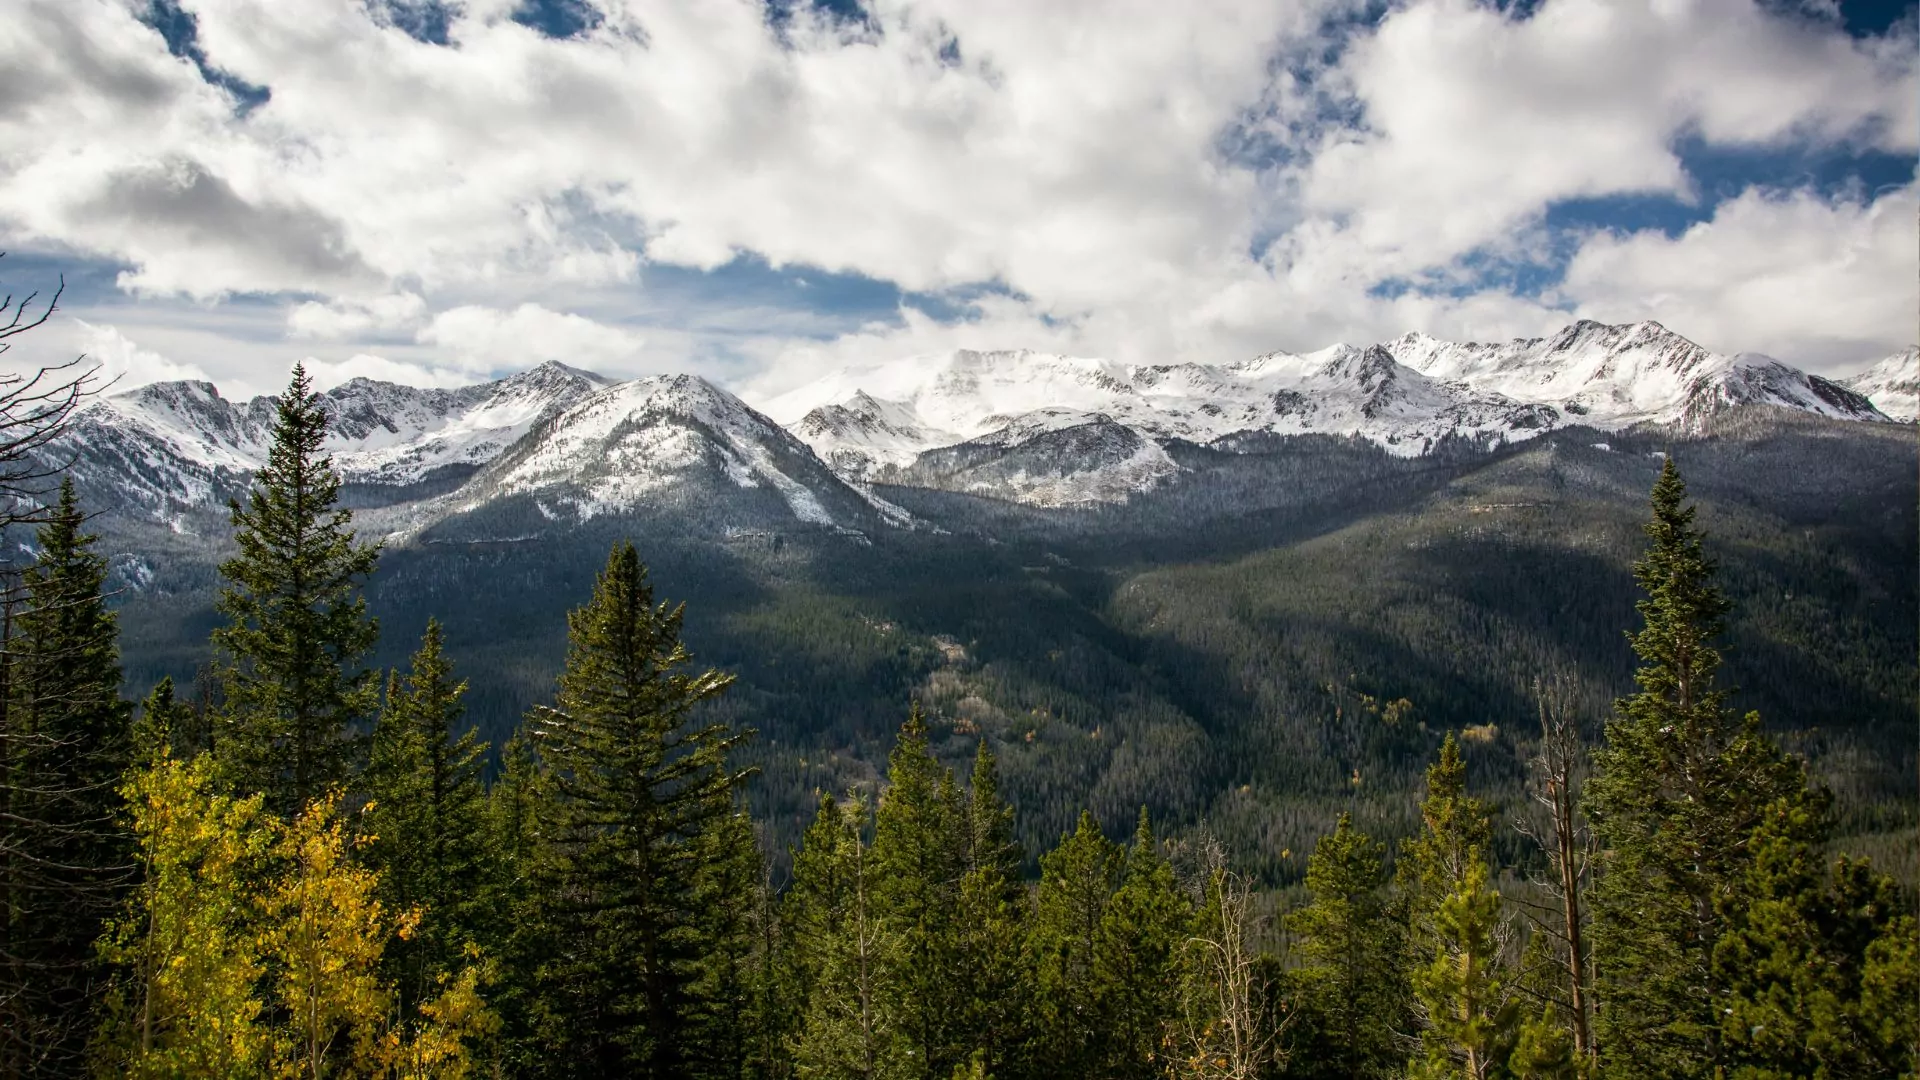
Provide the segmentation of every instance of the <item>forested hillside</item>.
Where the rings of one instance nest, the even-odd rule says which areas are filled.
[[[1912,590],[1863,572],[1876,540],[1901,546],[1871,515],[1761,542],[1831,478],[1807,478],[1768,504],[1694,503],[1673,451],[1536,447],[1410,485],[1402,504],[1262,552],[1152,569],[1049,543],[998,553],[949,532],[924,541],[952,558],[906,584],[879,546],[834,568],[855,590],[807,591],[825,550],[766,539],[700,624],[625,538],[558,605],[565,631],[559,672],[497,738],[480,723],[475,677],[527,649],[496,687],[538,675],[536,607],[489,588],[398,642],[367,599],[431,582],[446,556],[384,553],[360,535],[323,448],[325,410],[298,370],[275,415],[269,461],[232,513],[233,555],[220,564],[208,662],[187,694],[165,677],[131,707],[119,657],[136,609],[109,605],[110,567],[70,482],[33,522],[35,559],[8,609],[0,738],[6,1076],[1242,1077],[1913,1076],[1920,1025],[1920,939],[1912,890],[1859,854],[1911,822],[1893,720],[1914,692],[1886,641]],[[1752,641],[1773,665],[1830,657],[1736,695],[1722,654]],[[1823,694],[1856,721],[1816,731],[1742,710],[1754,695],[1812,711]],[[688,650],[700,627],[745,653],[756,686]],[[859,678],[892,688],[908,705],[851,710]],[[812,703],[813,726],[759,727],[788,700]],[[492,624],[501,640],[472,650],[446,627]],[[466,545],[465,572],[516,564]],[[1637,513],[1604,494],[1647,480]],[[683,572],[722,578],[682,541]],[[1702,443],[1703,489],[1725,465]],[[380,649],[411,654],[383,674]]]

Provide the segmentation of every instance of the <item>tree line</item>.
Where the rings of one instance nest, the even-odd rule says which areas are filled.
[[[835,1078],[1216,1077],[1872,1077],[1916,1074],[1920,954],[1911,898],[1861,859],[1829,858],[1829,799],[1715,682],[1726,602],[1672,460],[1655,484],[1640,583],[1637,689],[1620,700],[1594,747],[1563,683],[1542,678],[1533,809],[1503,823],[1468,787],[1464,743],[1449,736],[1428,768],[1418,831],[1391,850],[1343,816],[1308,859],[1305,900],[1269,923],[1256,882],[1205,837],[1167,843],[1143,809],[1124,842],[1088,813],[1041,856],[1034,881],[986,739],[964,781],[936,758],[920,710],[908,712],[879,785],[824,794],[780,882],[745,806],[744,732],[714,718],[731,677],[696,666],[681,640],[682,609],[658,600],[635,547],[619,543],[569,623],[569,650],[550,702],[533,708],[487,772],[488,749],[463,722],[461,681],[431,621],[407,669],[380,675],[365,664],[379,633],[361,594],[380,552],[355,534],[325,447],[322,403],[299,368],[278,403],[270,458],[232,514],[238,553],[223,566],[210,680],[188,701],[164,680],[135,707],[125,700],[105,568],[69,484],[41,517],[33,559],[0,615],[0,1075]],[[1497,827],[1518,828],[1540,848],[1544,877],[1524,881],[1492,856]]]

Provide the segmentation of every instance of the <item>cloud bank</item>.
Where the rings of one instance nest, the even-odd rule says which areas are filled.
[[[963,345],[1036,347],[1144,360],[1217,360],[1423,331],[1480,340],[1548,330],[1574,317],[1657,318],[1714,348],[1761,350],[1816,368],[1853,365],[1912,341],[1916,286],[1914,167],[1920,117],[1915,22],[1857,36],[1825,14],[1739,0],[1546,0],[1524,16],[1467,0],[1150,3],[870,0],[858,15],[757,0],[597,0],[565,37],[520,18],[519,0],[471,0],[454,8],[386,0],[183,0],[192,48],[148,25],[146,0],[27,0],[0,28],[0,234],[7,242],[121,265],[115,324],[138,340],[144,314],[191,306],[204,316],[264,302],[280,313],[276,334],[222,338],[210,315],[182,363],[271,386],[270,369],[300,355],[429,381],[558,359],[619,373],[685,367],[769,387],[848,360]],[[879,319],[816,307],[820,331],[795,337],[792,318],[719,319],[753,307],[731,292],[743,259],[799,279],[880,283],[902,299]],[[1689,146],[1754,162],[1728,193],[1701,183]],[[1815,154],[1847,164],[1840,179],[1769,174],[1766,164]],[[1681,216],[1680,227],[1645,226],[1623,212],[1650,201]],[[707,283],[664,307],[656,285],[668,271]],[[1575,203],[1590,213],[1570,225],[1555,215]]]

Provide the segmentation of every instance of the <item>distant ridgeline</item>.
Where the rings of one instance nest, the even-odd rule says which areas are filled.
[[[1561,429],[1516,449],[1441,447],[1415,458],[1320,434],[1224,448],[1168,443],[1187,479],[1100,509],[1056,512],[954,492],[847,485],[742,405],[691,379],[619,385],[543,415],[461,485],[391,513],[391,551],[368,542],[326,451],[339,423],[299,369],[285,394],[224,431],[252,455],[211,580],[213,616],[199,619],[177,598],[193,570],[104,550],[70,481],[33,535],[33,560],[8,598],[0,716],[0,1076],[1148,1078],[1914,1076],[1920,1036],[1920,938],[1912,893],[1859,852],[1895,853],[1911,757],[1913,575],[1878,574],[1913,550],[1912,449],[1893,426],[1745,409],[1703,417],[1690,433]],[[158,666],[204,657],[189,686],[162,677],[136,709],[124,700],[121,648],[139,643]],[[713,465],[709,487],[635,474],[630,453]],[[1794,754],[1743,706],[1753,698],[1791,706]],[[713,602],[686,608],[655,595],[661,565]],[[1735,697],[1722,673],[1722,648],[1747,650],[1751,689]],[[675,523],[616,511],[617,497],[680,507]],[[591,496],[559,534],[553,483]],[[1717,497],[1703,514],[1680,479],[1680,460]],[[458,399],[491,409],[505,385]],[[382,642],[411,656],[382,674]]]

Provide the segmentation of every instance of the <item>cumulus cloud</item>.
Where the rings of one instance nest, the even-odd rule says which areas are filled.
[[[1920,190],[1912,184],[1874,200],[1843,200],[1833,204],[1805,194],[1751,191],[1720,206],[1713,218],[1671,239],[1660,233],[1596,234],[1583,245],[1568,269],[1563,290],[1578,301],[1583,314],[1604,320],[1653,317],[1721,349],[1762,351],[1819,370],[1846,370],[1889,345],[1913,338],[1916,282],[1920,282],[1920,252],[1916,252],[1914,224],[1920,213]]]
[[[24,0],[0,28],[0,231],[129,263],[124,288],[212,301],[236,292],[294,294],[284,333],[409,365],[480,371],[554,356],[619,372],[647,367],[641,336],[697,359],[673,329],[619,327],[618,294],[645,290],[649,263],[712,269],[739,257],[864,276],[925,293],[990,284],[1005,291],[957,321],[913,314],[824,343],[767,333],[729,336],[725,354],[795,368],[946,341],[1068,349],[1147,359],[1217,359],[1423,330],[1482,338],[1550,329],[1574,305],[1614,303],[1663,280],[1657,260],[1624,254],[1692,240],[1596,237],[1560,295],[1536,297],[1480,284],[1472,258],[1543,259],[1545,212],[1562,199],[1638,193],[1697,199],[1676,144],[1871,148],[1911,155],[1920,139],[1920,94],[1912,20],[1879,40],[1852,40],[1833,21],[1742,0],[1548,0],[1523,20],[1467,0],[1405,0],[1375,19],[1366,0],[1221,0],[1207,4],[872,0],[852,23],[803,4],[774,21],[761,0],[596,0],[598,23],[560,40],[513,21],[513,0],[474,0],[453,9],[446,46],[416,40],[357,0],[189,0],[209,63],[272,96],[249,110],[168,49],[126,0]],[[1753,305],[1748,285],[1695,286],[1676,329],[1736,327]],[[1870,230],[1875,249],[1911,232],[1911,222],[1805,193],[1792,197]],[[591,319],[566,313],[568,291],[606,297]],[[1763,326],[1827,316],[1788,308]],[[1849,272],[1829,257],[1809,273]]]
[[[111,382],[111,392],[118,392],[155,382],[178,380],[208,380],[208,374],[197,365],[175,361],[160,353],[140,346],[115,326],[74,320],[74,325],[86,362],[98,364],[100,379]]]
[[[289,333],[296,338],[336,339],[406,328],[418,323],[426,311],[426,303],[419,294],[410,291],[367,297],[339,297],[327,302],[305,301],[289,310],[287,320]]]
[[[471,372],[461,369],[396,361],[382,356],[366,353],[357,353],[344,360],[336,361],[309,356],[302,361],[317,389],[326,390],[357,378],[361,378],[429,387],[457,387],[471,384],[476,380]]]
[[[633,370],[646,340],[642,336],[622,328],[606,325],[576,314],[560,313],[529,302],[509,311],[469,305],[439,313],[418,335],[419,342],[440,347],[470,370],[518,369],[553,360],[587,368],[602,366],[618,370]]]

